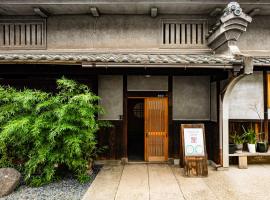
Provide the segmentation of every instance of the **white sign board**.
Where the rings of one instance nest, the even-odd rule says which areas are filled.
[[[204,142],[203,129],[201,128],[184,128],[184,136],[185,152],[185,156],[204,156]]]

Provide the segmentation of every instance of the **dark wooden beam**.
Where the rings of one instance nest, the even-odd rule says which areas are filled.
[[[93,16],[94,17],[99,17],[100,15],[98,9],[95,7],[91,7],[90,9],[91,13]]]
[[[34,13],[39,16],[45,18],[47,18],[49,16],[48,12],[41,8],[37,7],[33,9]]]
[[[263,83],[264,99],[264,129],[263,131],[265,135],[265,138],[263,139],[267,140],[269,139],[268,122],[268,91],[269,93],[268,89],[268,85],[269,83],[270,84],[269,82],[268,84],[268,77],[267,71],[263,71]]]
[[[151,12],[151,17],[155,18],[156,16],[157,18],[158,12],[158,8],[153,8],[155,7],[151,8],[150,14]]]
[[[127,139],[128,131],[128,126],[127,128],[128,120],[128,112],[127,103],[128,99],[127,94],[127,75],[123,75],[123,118],[123,138],[122,155],[123,156],[122,158],[126,159],[128,158],[127,153],[128,137]]]

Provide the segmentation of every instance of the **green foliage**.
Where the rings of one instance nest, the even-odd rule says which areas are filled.
[[[242,127],[244,131],[244,134],[243,135],[247,143],[252,144],[256,144],[257,139],[256,138],[256,133],[254,129],[250,128],[249,128],[246,130],[243,125]]]
[[[97,105],[99,97],[93,94],[86,85],[80,84],[72,80],[61,78],[57,83],[58,93],[54,94],[29,89],[19,90],[9,87],[0,87],[0,166],[13,166],[21,170],[24,175],[25,181],[33,186],[39,186],[50,182],[58,178],[62,168],[68,169],[81,183],[88,179],[87,173],[88,162],[96,157],[100,149],[97,148],[96,134],[101,126],[109,126],[105,122],[99,123],[96,118],[97,114],[103,112],[102,108]]]
[[[230,137],[232,140],[234,144],[243,144],[245,141],[245,137],[242,133],[242,135],[240,135],[235,132],[234,135],[230,135]]]

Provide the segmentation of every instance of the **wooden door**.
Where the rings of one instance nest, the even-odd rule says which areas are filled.
[[[144,130],[145,128],[145,161],[166,161],[168,158],[168,97],[156,97],[154,98],[145,98],[144,107],[145,125]]]

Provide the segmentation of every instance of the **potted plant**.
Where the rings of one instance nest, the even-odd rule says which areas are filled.
[[[257,143],[257,152],[259,152],[263,153],[268,151],[269,146],[268,141],[264,140],[262,135],[264,135],[264,133],[259,133],[259,141]]]
[[[244,135],[242,135],[244,134],[240,135],[235,132],[234,135],[232,135],[230,136],[235,146],[235,152],[233,153],[242,153],[243,148],[243,144],[245,141]]]
[[[265,140],[264,133],[262,132],[263,128],[263,121],[261,115],[260,116],[259,111],[256,105],[255,104],[254,109],[258,116],[260,120],[260,129],[261,133],[259,133],[259,141],[257,143],[257,152],[267,152],[268,150],[269,144],[268,146],[268,141]]]
[[[256,153],[256,133],[254,129],[250,128],[246,130],[243,125],[242,127],[244,131],[244,134],[243,135],[245,139],[245,140],[247,143],[249,152],[252,153]]]

